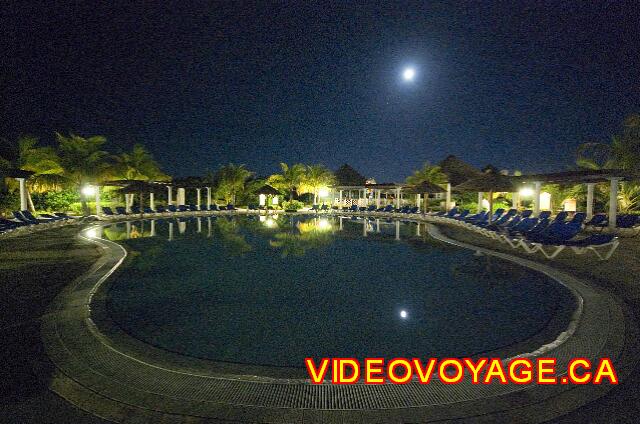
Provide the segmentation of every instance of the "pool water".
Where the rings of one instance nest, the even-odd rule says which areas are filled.
[[[253,216],[144,221],[116,224],[103,228],[103,236],[123,244],[131,252],[125,269],[114,277],[108,293],[107,308],[112,319],[131,336],[168,351],[212,360],[259,365],[303,367],[304,357],[460,357],[499,349],[539,334],[551,320],[568,320],[575,302],[569,290],[543,275],[495,258],[474,255],[473,251],[450,247],[425,235],[426,226],[396,221],[282,216],[271,218]]]

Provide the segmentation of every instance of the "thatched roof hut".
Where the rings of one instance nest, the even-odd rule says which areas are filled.
[[[438,165],[443,173],[448,176],[448,180],[453,186],[458,185],[474,177],[481,175],[481,171],[453,155],[449,155],[442,161]]]
[[[336,179],[336,186],[363,186],[366,182],[366,178],[349,165],[345,164],[333,173]]]

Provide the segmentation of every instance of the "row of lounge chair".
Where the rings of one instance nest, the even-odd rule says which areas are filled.
[[[13,219],[1,218],[0,216],[0,235],[7,234],[17,231],[21,231],[32,230],[36,228],[43,228],[67,223],[78,218],[65,214],[67,213],[57,213],[49,214],[45,213],[41,214],[37,217],[27,210],[21,211],[13,211]]]
[[[466,210],[461,211],[455,207],[450,212],[434,214],[435,219],[454,223],[473,230],[485,236],[507,244],[513,248],[521,248],[528,253],[541,252],[545,257],[553,259],[568,247],[577,254],[583,254],[591,250],[600,260],[608,260],[619,245],[618,237],[611,233],[603,233],[602,229],[608,226],[608,218],[601,214],[594,215],[590,220],[586,221],[586,213],[576,212],[570,220],[567,212],[560,212],[552,220],[550,211],[541,212],[538,217],[532,217],[532,210],[526,210],[520,213],[514,209],[507,210],[499,209],[490,217],[487,212],[471,214]],[[618,222],[630,228],[640,224],[639,218],[630,218],[625,214]]]
[[[114,207],[115,211],[110,207],[101,207],[102,214],[106,216],[124,216],[129,215],[152,214],[177,213],[182,212],[195,212],[218,211],[232,211],[237,210],[233,204],[229,204],[225,206],[219,206],[213,203],[210,207],[202,206],[199,209],[197,205],[190,204],[192,205],[169,205],[165,207],[160,205],[155,208],[155,210],[148,207],[143,208],[142,210],[136,206],[131,207],[130,212],[127,212],[126,208],[122,207]]]
[[[387,205],[379,208],[374,205],[371,205],[367,207],[363,207],[355,205],[340,208],[336,206],[330,208],[327,204],[319,205],[316,204],[312,206],[311,211],[316,212],[335,212],[366,213],[402,214],[416,214],[420,211],[418,207],[405,206],[401,208],[397,208],[392,205]]]

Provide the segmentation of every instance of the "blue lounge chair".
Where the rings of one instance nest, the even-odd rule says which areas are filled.
[[[190,211],[197,212],[199,210],[197,206],[194,204],[190,204],[189,206],[188,204],[188,208]]]
[[[176,206],[174,205],[168,205],[167,208],[168,211],[172,213],[174,213],[178,212],[178,210]]]
[[[350,212],[357,212],[358,210],[358,206],[354,204],[355,205],[352,205],[349,209]]]
[[[167,210],[164,205],[160,205],[156,206],[156,212],[159,213],[166,213],[167,211]]]
[[[580,212],[576,212],[578,213],[575,213],[571,220],[566,223],[575,224],[583,224],[586,218],[586,213]]]
[[[134,214],[140,214],[141,212],[140,208],[137,206],[132,206],[131,209],[131,213]]]
[[[616,228],[620,228],[627,229],[632,228],[637,225],[640,221],[640,215],[628,214],[617,215],[616,224]]]
[[[366,210],[367,212],[371,212],[376,211],[376,206],[374,205],[370,205]]]
[[[179,205],[177,209],[179,213],[180,212],[188,212],[189,210],[189,208],[185,205]]]
[[[49,219],[55,221],[64,221],[69,219],[71,218],[65,218],[55,215],[46,213],[42,213],[41,212],[40,217],[47,219]]]
[[[553,241],[538,245],[538,249],[544,256],[550,259],[554,258],[569,246],[577,254],[583,254],[590,250],[594,252],[601,260],[609,259],[613,253],[617,248],[619,244],[619,240],[612,234],[592,234],[585,238],[564,240],[565,241]],[[599,249],[604,249],[604,252],[600,252]]]
[[[210,211],[218,211],[220,210],[217,204],[213,203],[215,204],[211,204],[209,208]]]
[[[446,214],[442,215],[443,218],[452,218],[460,213],[459,209],[456,207],[454,207],[448,211]]]
[[[119,206],[115,208],[116,212],[116,214],[121,215],[128,215],[125,208],[120,206]]]
[[[31,220],[27,218],[19,211],[13,211],[14,218],[19,221],[25,223],[25,224],[36,225],[40,224],[40,222],[36,220]]]
[[[498,208],[491,216],[491,223],[495,222],[496,221],[501,217],[504,212],[504,208]],[[474,225],[478,227],[484,227],[488,225],[489,225],[489,214],[488,212],[484,219],[475,221]]]
[[[511,209],[504,214],[494,221],[493,220],[490,224],[488,223],[486,224],[486,228],[496,229],[507,223],[512,218],[517,214],[517,210],[515,209]]]
[[[114,216],[115,214],[111,208],[104,206],[106,207],[101,207],[102,211],[103,214],[107,216]]]
[[[325,204],[324,203],[321,207],[321,211],[325,211],[325,212],[329,211],[329,205]]]
[[[147,214],[154,214],[157,212],[155,211],[149,207],[145,207],[144,209],[144,213]]]
[[[608,224],[608,218],[606,214],[596,214],[592,216],[592,217],[589,221],[585,222],[585,227],[600,228],[600,229],[606,227]]]
[[[560,211],[555,217],[552,222],[552,224],[555,223],[564,223],[566,219],[568,216],[568,212],[564,211]]]
[[[453,215],[453,219],[460,221],[464,221],[469,215],[470,211],[467,209],[466,209],[461,212],[461,213],[454,216]]]
[[[229,203],[226,208],[226,210],[233,211],[237,210],[233,204]]]

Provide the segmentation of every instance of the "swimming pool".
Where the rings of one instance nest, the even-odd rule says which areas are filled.
[[[473,251],[450,247],[427,236],[424,224],[377,219],[285,216],[274,217],[220,216],[118,223],[103,228],[103,237],[123,244],[130,253],[128,262],[110,281],[106,305],[111,319],[130,336],[159,348],[184,355],[224,362],[285,367],[303,367],[304,357],[391,357],[467,356],[496,351],[533,339],[540,344],[551,341],[565,328],[576,305],[570,290],[544,275],[496,258],[475,255]]]

